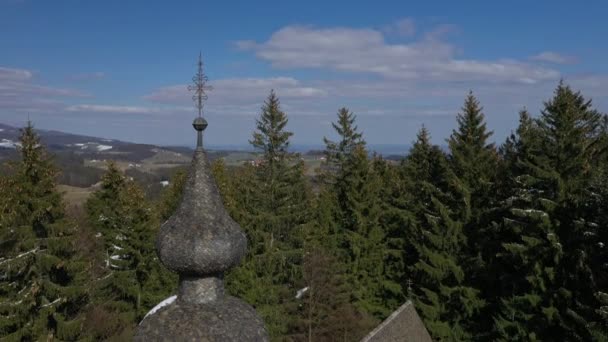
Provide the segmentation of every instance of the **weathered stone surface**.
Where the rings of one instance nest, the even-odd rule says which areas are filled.
[[[177,302],[162,308],[153,315],[149,316],[141,322],[134,340],[143,342],[154,341],[227,341],[267,341],[268,339],[263,323],[252,307],[235,298],[226,295],[223,299],[196,305],[189,304],[183,305]]]
[[[212,175],[203,145],[203,132],[209,124],[202,116],[203,103],[207,98],[205,93],[207,77],[203,74],[203,61],[199,54],[198,72],[193,79],[195,84],[187,89],[196,91],[195,100],[199,114],[192,124],[197,133],[197,145],[180,202],[175,212],[160,228],[156,243],[157,254],[164,265],[171,270],[179,274],[179,287],[176,299],[169,298],[157,305],[144,319],[137,328],[135,341],[269,341],[263,322],[252,307],[239,299],[224,295],[223,273],[238,264],[246,252],[247,239],[237,223],[230,217],[225,209],[218,189]]]
[[[157,251],[162,262],[169,269],[180,274],[193,276],[200,275],[218,274],[238,264],[246,250],[246,237],[238,225],[228,214],[223,205],[222,200],[210,170],[205,151],[201,148],[196,148],[181,202],[175,213],[161,226],[156,243]]]
[[[431,342],[432,340],[422,321],[418,315],[411,301],[408,301],[393,313],[374,330],[360,341],[363,342]]]
[[[166,267],[180,275],[180,281],[176,301],[148,315],[138,326],[135,341],[269,341],[263,322],[252,307],[239,299],[224,295],[223,273],[238,264],[246,251],[246,237],[238,225],[226,212],[217,186],[213,178],[205,152],[202,147],[202,132],[206,126],[206,121],[199,117],[193,125],[198,135],[198,143],[181,200],[175,213],[161,226],[156,243],[157,252],[161,261]]]

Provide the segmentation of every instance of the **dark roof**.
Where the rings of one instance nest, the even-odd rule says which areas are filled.
[[[418,315],[411,301],[407,301],[386,319],[375,329],[360,341],[363,342],[431,342],[432,340],[422,321]]]

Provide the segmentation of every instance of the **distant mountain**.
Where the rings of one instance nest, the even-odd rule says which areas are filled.
[[[182,167],[190,163],[193,150],[187,147],[165,147],[148,144],[140,144],[111,139],[74,134],[50,130],[36,129],[41,141],[52,154],[54,161],[61,171],[58,181],[62,185],[85,188],[94,185],[100,180],[106,165],[105,161],[112,160],[124,171],[126,175],[144,184],[148,192],[158,192],[176,167]],[[10,172],[10,168],[4,161],[18,158],[17,148],[19,144],[20,129],[6,124],[0,124],[0,173]],[[224,156],[226,152],[209,151],[210,160]]]
[[[36,129],[40,136],[43,143],[54,153],[65,152],[71,152],[93,159],[105,159],[102,157],[107,155],[107,159],[113,159],[135,161],[140,161],[155,156],[159,150],[170,151],[188,156],[194,151],[191,147],[181,146],[160,146],[149,144],[142,144],[110,139],[74,134],[51,130]],[[13,154],[19,137],[19,128],[0,123],[0,159]],[[411,145],[387,144],[368,144],[369,154],[378,153],[389,159],[402,159],[409,151]],[[207,145],[211,154],[215,153],[225,155],[234,152],[253,152],[253,148],[249,145]],[[304,154],[321,151],[326,147],[321,144],[292,144],[290,150]],[[440,146],[443,150],[447,151],[447,146]]]
[[[164,147],[148,144],[140,144],[111,139],[74,134],[51,130],[35,129],[41,138],[41,140],[51,152],[58,153],[72,153],[95,159],[106,159],[105,156],[110,159],[138,161],[155,156],[160,149],[175,152],[189,154],[193,150],[186,147]],[[15,149],[19,145],[18,140],[20,133],[19,128],[0,123],[0,157],[5,157],[13,154]]]

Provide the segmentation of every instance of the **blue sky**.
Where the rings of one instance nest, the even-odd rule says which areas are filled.
[[[494,139],[500,143],[517,123],[517,111],[525,106],[536,115],[561,78],[593,100],[597,109],[608,113],[608,47],[604,42],[608,30],[605,18],[608,8],[606,1],[578,3],[571,1],[416,1],[171,1],[70,1],[0,0],[0,122],[22,126],[29,116],[38,127],[140,142],[192,146],[195,137],[189,124],[196,114],[186,87],[195,71],[198,52],[202,51],[210,84],[215,87],[205,108],[209,125],[205,139],[209,145],[247,145],[261,105],[271,88],[275,89],[289,118],[294,144],[320,144],[323,136],[333,137],[330,123],[343,105],[357,113],[359,126],[370,144],[409,144],[422,124],[430,128],[435,143],[442,144],[456,124],[455,117],[467,92],[472,89],[484,106],[489,128],[495,131]]]

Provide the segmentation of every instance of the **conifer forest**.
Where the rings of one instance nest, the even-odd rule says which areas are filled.
[[[248,251],[240,265],[225,275],[227,291],[251,304],[262,317],[272,341],[358,341],[407,300],[411,300],[434,341],[608,341],[608,217],[608,116],[595,109],[591,100],[562,81],[546,97],[540,112],[519,111],[519,125],[504,142],[494,142],[492,128],[486,125],[483,107],[471,91],[464,99],[445,149],[431,142],[432,127],[421,127],[416,136],[403,136],[403,144],[413,144],[400,161],[388,160],[367,147],[364,127],[357,126],[356,114],[347,108],[339,109],[332,124],[335,135],[324,139],[324,161],[312,177],[290,144],[293,134],[278,94],[271,90],[261,109],[249,141],[260,156],[260,163],[228,166],[220,157],[211,166],[226,208],[248,237]],[[128,341],[148,311],[176,291],[177,277],[162,266],[155,252],[156,232],[178,205],[188,169],[180,168],[158,196],[150,196],[110,161],[97,189],[77,211],[67,209],[63,194],[57,187],[60,170],[32,123],[22,127],[17,157],[6,163],[0,176],[0,341]]]

